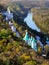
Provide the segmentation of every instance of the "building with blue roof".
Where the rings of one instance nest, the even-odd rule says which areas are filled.
[[[7,11],[3,11],[2,14],[3,15],[7,16],[6,17],[7,22],[8,20],[13,19],[13,13],[11,13],[9,8],[8,6]]]

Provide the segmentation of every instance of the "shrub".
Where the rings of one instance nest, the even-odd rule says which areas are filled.
[[[33,49],[30,53],[32,60],[35,60],[37,56],[37,51],[36,53]]]
[[[49,65],[49,62],[47,61],[45,61],[41,64],[44,65]]]
[[[12,48],[13,47],[11,43],[8,43],[6,47],[6,51],[8,51],[9,49],[9,52]]]
[[[18,59],[17,63],[19,63],[21,65],[24,63],[24,59],[20,57],[18,57]]]
[[[4,63],[5,65],[9,65],[10,64],[10,60],[8,58]]]
[[[39,47],[38,49],[38,53],[41,54],[42,54],[42,47]]]
[[[47,45],[45,45],[44,48],[46,52],[49,52],[49,46]]]
[[[0,45],[4,45],[7,41],[6,39],[2,39],[0,42]]]
[[[0,59],[0,65],[3,65],[3,60]]]
[[[38,54],[33,50],[29,53],[33,56],[36,56]]]
[[[24,65],[37,65],[36,61],[29,61],[23,64]]]
[[[16,51],[17,52],[19,52],[19,48],[17,46]]]
[[[4,65],[14,65],[15,63],[13,59],[11,59],[7,58],[7,59],[4,63]]]
[[[30,60],[31,59],[30,56],[25,53],[24,52],[21,56],[21,58],[22,58],[26,61]]]

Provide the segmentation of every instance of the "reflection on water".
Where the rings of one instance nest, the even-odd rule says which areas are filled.
[[[28,13],[27,17],[24,19],[24,23],[25,21],[26,23],[30,28],[35,30],[39,32],[40,32],[40,29],[38,28],[33,20],[33,14],[32,13]]]

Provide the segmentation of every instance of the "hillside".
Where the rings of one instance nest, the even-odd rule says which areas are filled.
[[[31,10],[33,13],[33,18],[35,22],[37,25],[37,27],[38,25],[40,29],[45,33],[49,34],[49,8],[44,7],[46,8],[41,7],[43,8],[38,7],[40,8],[32,8]]]
[[[43,6],[46,7],[44,6],[48,7],[48,5],[47,5],[49,1],[47,0],[26,0],[28,1],[22,0],[0,0],[0,4],[6,4],[6,6],[9,2],[11,4],[15,2],[20,4],[24,6],[28,6],[30,7],[34,6],[32,7],[36,6],[34,7],[40,7],[38,6],[43,7]]]
[[[25,28],[24,30],[22,25],[22,27],[18,25],[18,24],[13,21],[12,21],[17,30],[20,32],[21,36],[18,38],[19,37],[15,36],[15,33],[13,33],[7,21],[5,21],[5,19],[2,15],[1,13],[0,16],[0,65],[48,65],[49,63],[49,58],[48,60],[43,58],[41,55],[41,47],[39,47],[39,51],[37,52],[36,52],[28,45],[22,40],[22,38],[24,35]],[[40,59],[39,60],[39,58],[40,58]]]

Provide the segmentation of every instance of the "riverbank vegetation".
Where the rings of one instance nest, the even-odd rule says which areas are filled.
[[[41,8],[43,7],[39,8],[41,7],[37,8],[32,8],[31,10],[33,13],[33,19],[37,25],[42,31],[43,32],[49,34],[49,8],[43,8],[45,7]]]
[[[41,51],[40,53],[41,50],[39,45],[39,50],[40,51],[36,52],[32,49],[31,48],[31,47],[26,44],[22,39],[23,34],[24,36],[24,31],[25,31],[22,26],[19,26],[16,22],[15,24],[14,20],[12,21],[14,25],[21,35],[21,37],[20,38],[16,37],[14,33],[12,32],[10,27],[7,21],[5,21],[5,19],[2,15],[1,13],[0,16],[0,65],[48,65],[49,64],[49,60],[45,59],[41,56]],[[40,58],[40,59],[39,60],[39,58]]]

